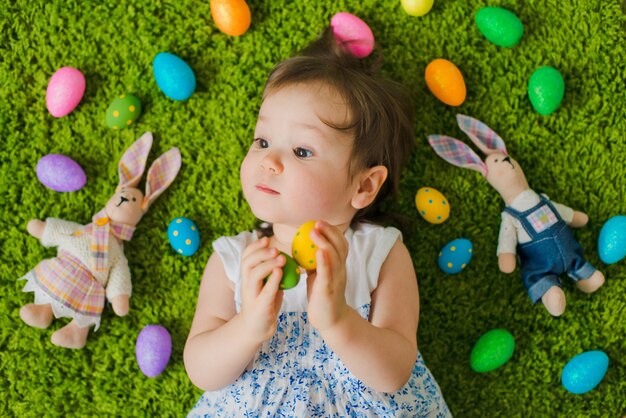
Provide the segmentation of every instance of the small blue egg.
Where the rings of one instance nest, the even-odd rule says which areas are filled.
[[[439,254],[438,261],[438,265],[443,272],[449,274],[455,274],[460,272],[466,268],[472,258],[473,250],[473,245],[468,239],[460,238],[450,242],[443,247]]]
[[[562,383],[566,390],[575,394],[583,394],[595,388],[603,379],[608,369],[609,359],[607,355],[601,351],[596,350],[584,352],[573,357],[564,367],[562,371]]]
[[[184,60],[173,54],[166,52],[161,52],[154,57],[153,68],[154,74],[157,85],[162,92],[168,97],[174,100],[182,101],[188,99],[195,92],[196,82],[195,74],[192,69]]]
[[[615,216],[608,220],[603,226],[600,233],[598,241],[598,249],[599,255],[602,261],[607,264],[613,264],[623,259],[626,255],[626,216],[621,215],[619,216]]]
[[[194,222],[187,218],[179,217],[170,222],[167,233],[169,242],[176,252],[185,256],[191,256],[197,251],[200,245],[200,236],[198,228]]]

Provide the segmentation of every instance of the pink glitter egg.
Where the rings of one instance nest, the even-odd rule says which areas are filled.
[[[341,12],[334,15],[331,20],[331,25],[334,34],[338,42],[343,44],[356,58],[365,58],[372,52],[374,45],[374,36],[372,31],[368,25],[362,20],[356,16],[346,12]]]
[[[80,102],[83,96],[85,89],[85,77],[79,70],[71,67],[62,67],[53,74],[48,84],[46,94],[46,105],[48,110],[52,116],[59,118],[71,113],[77,106]]]

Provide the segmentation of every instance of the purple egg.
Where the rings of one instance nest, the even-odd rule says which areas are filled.
[[[142,373],[149,377],[157,377],[165,368],[169,361],[172,349],[172,342],[171,337],[167,329],[159,325],[147,325],[140,333],[136,342],[136,354],[137,362]]]
[[[58,192],[70,192],[79,190],[86,184],[86,175],[80,165],[70,158],[61,154],[48,154],[39,160],[36,167],[36,173],[38,178],[42,184],[51,189]]]

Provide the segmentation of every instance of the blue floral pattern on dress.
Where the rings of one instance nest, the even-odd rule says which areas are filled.
[[[281,312],[278,318],[277,330],[273,337],[264,343],[251,364],[234,383],[220,390],[204,393],[187,417],[226,417],[231,418],[248,417],[252,418],[261,417],[432,417],[443,418],[451,415],[438,386],[419,353],[409,380],[401,389],[392,393],[375,392],[353,375],[322,339],[316,329],[309,325],[306,312]],[[357,310],[363,318],[369,318],[370,304],[365,304]]]

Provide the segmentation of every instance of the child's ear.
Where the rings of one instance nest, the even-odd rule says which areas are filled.
[[[366,169],[360,176],[360,179],[358,184],[358,188],[352,198],[351,203],[354,208],[358,210],[366,207],[373,202],[386,179],[388,175],[387,167],[380,165]]]

